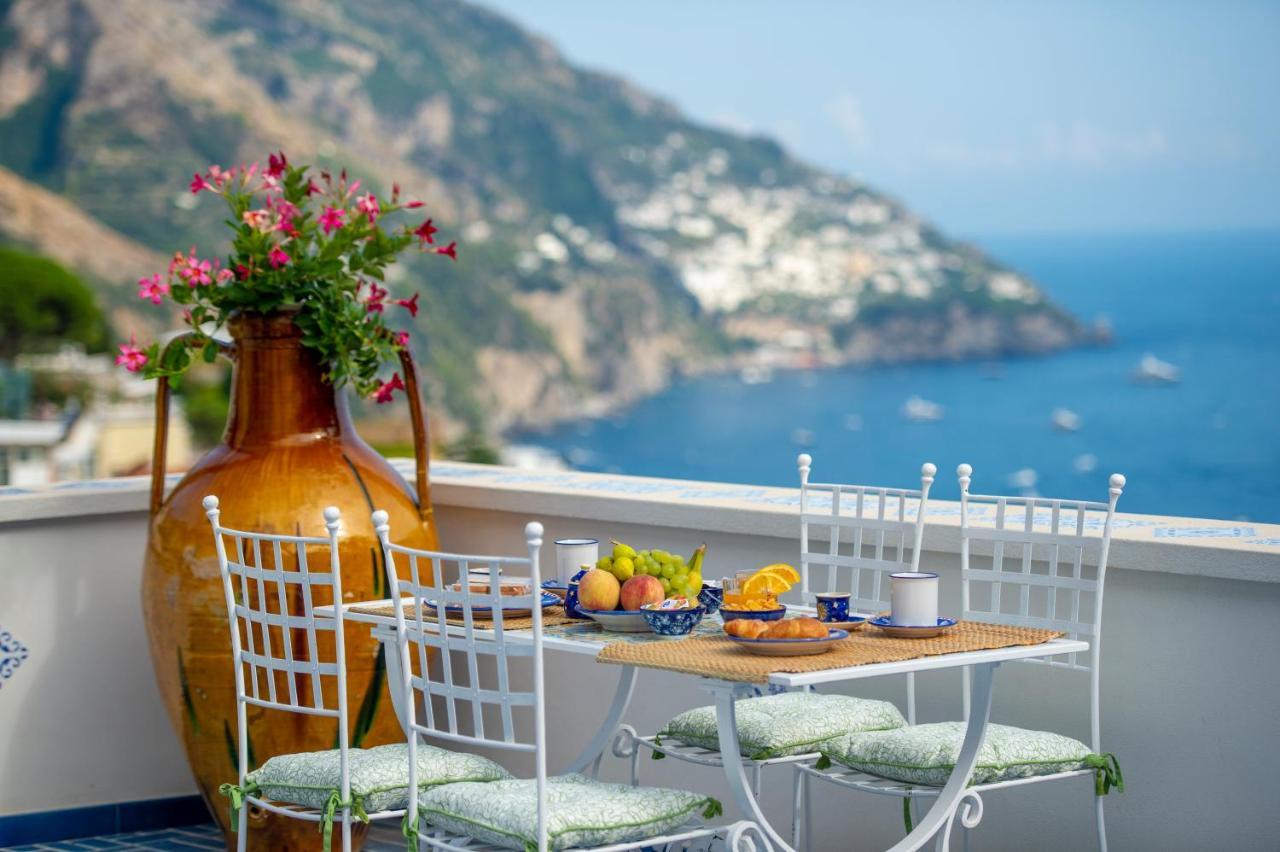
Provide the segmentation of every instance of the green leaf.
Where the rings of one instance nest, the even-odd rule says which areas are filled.
[[[212,364],[216,360],[218,353],[218,346],[214,341],[210,340],[202,347],[202,355],[204,362]]]

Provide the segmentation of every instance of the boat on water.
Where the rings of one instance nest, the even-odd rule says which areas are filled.
[[[1038,472],[1033,468],[1023,468],[1008,475],[1007,479],[1010,486],[1025,492],[1034,489],[1038,481]]]
[[[1141,384],[1175,384],[1180,383],[1181,377],[1179,368],[1148,353],[1142,357],[1132,376],[1133,382]]]
[[[1054,429],[1065,432],[1075,432],[1079,431],[1082,425],[1082,419],[1077,413],[1065,408],[1055,408],[1051,414],[1050,421]]]
[[[813,431],[803,428],[795,428],[791,434],[791,440],[794,445],[804,448],[812,447],[815,440],[815,435]]]
[[[931,422],[941,420],[945,409],[939,404],[924,399],[913,394],[904,404],[902,408],[902,414],[904,418],[917,422]]]
[[[741,369],[739,373],[740,380],[745,384],[750,385],[755,385],[768,383],[772,381],[774,377],[772,368],[762,365],[749,365]]]

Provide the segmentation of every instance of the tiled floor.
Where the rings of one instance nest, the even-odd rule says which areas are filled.
[[[0,847],[0,852],[64,852],[87,850],[112,850],[116,852],[189,852],[193,850],[221,850],[225,848],[220,833],[213,824],[205,826],[197,826],[113,835],[101,837],[8,847]],[[364,848],[368,852],[404,852],[404,842],[398,823],[372,827]],[[321,847],[317,836],[316,849]],[[335,849],[339,845],[335,840]]]

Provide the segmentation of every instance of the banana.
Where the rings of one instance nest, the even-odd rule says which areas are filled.
[[[701,574],[703,562],[707,545],[703,543],[696,549],[688,561],[687,564],[691,573],[696,573]]]

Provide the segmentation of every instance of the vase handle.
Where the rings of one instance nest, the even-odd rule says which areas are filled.
[[[162,375],[157,378],[154,435],[151,469],[151,483],[149,513],[153,519],[163,503],[166,470],[170,399],[171,393],[169,377]],[[165,347],[165,352],[174,345],[189,345],[200,338],[191,331],[173,338]],[[234,346],[224,341],[214,340],[220,354],[230,359],[234,359]]]
[[[407,347],[400,350],[399,356],[404,375],[407,401],[409,406],[414,439],[414,449],[416,472],[416,491],[417,503],[420,520],[425,523],[431,521],[432,509],[428,474],[430,455],[429,430],[423,410],[415,362],[411,353]]]

